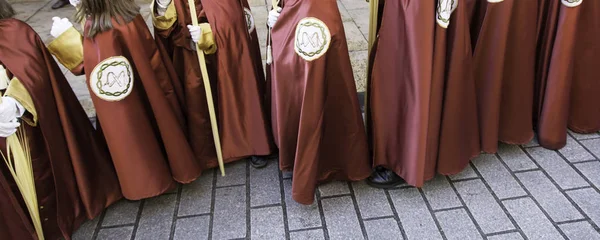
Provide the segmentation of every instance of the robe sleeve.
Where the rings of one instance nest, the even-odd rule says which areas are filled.
[[[216,52],[217,48],[214,37],[214,35],[210,26],[208,23],[202,23],[198,25],[201,29],[202,35],[201,40],[197,43],[201,50],[203,50],[205,54],[213,54]]]
[[[33,99],[25,87],[17,78],[13,78],[10,83],[6,91],[5,95],[13,98],[16,100],[25,108],[26,112],[21,119],[25,121],[29,125],[33,127],[37,126],[38,120],[38,115],[34,105]]]
[[[72,27],[52,41],[48,46],[49,51],[58,59],[58,61],[71,71],[74,75],[80,75],[84,74],[83,63],[83,46],[82,35],[74,28]]]

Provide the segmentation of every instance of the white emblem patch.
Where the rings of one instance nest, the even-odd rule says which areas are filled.
[[[447,28],[450,22],[450,19],[453,12],[457,7],[458,3],[458,0],[440,0],[437,7],[436,14],[436,20],[438,24],[439,25],[443,28]]]
[[[575,7],[580,5],[583,1],[584,0],[561,0],[562,4],[568,7]]]
[[[244,8],[244,12],[245,18],[247,25],[248,32],[252,33],[255,29],[255,22],[254,18],[250,9],[246,8]]]
[[[331,41],[331,34],[326,24],[317,18],[310,17],[299,20],[295,33],[295,51],[299,56],[308,61],[312,61],[319,58],[327,52]]]
[[[120,101],[130,94],[133,88],[134,80],[134,74],[131,66],[128,60],[122,56],[117,56],[106,59],[98,64],[93,70],[90,76],[90,87],[93,93],[100,98],[107,101]]]
[[[486,0],[490,3],[497,3],[502,2],[505,0]]]

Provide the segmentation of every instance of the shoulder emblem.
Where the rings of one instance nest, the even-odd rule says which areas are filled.
[[[561,0],[562,4],[568,7],[575,7],[580,5],[583,1],[584,0]]]
[[[497,3],[502,2],[505,0],[486,0],[490,3]]]
[[[253,32],[255,29],[255,22],[254,18],[250,9],[246,8],[244,8],[244,14],[247,26],[248,32]]]
[[[457,7],[458,5],[458,0],[439,0],[438,5],[436,11],[436,20],[438,24],[439,25],[443,28],[447,28],[450,22],[450,19],[453,12]]]
[[[296,27],[295,36],[295,51],[299,56],[308,61],[312,61],[317,59],[324,55],[327,52],[331,42],[331,34],[326,24],[317,18],[309,17],[300,20]]]
[[[93,70],[90,76],[90,82],[89,80],[90,87],[93,93],[100,98],[107,101],[120,101],[129,95],[133,89],[134,79],[134,74],[131,66],[128,60],[122,56],[117,56],[106,59],[98,64]]]

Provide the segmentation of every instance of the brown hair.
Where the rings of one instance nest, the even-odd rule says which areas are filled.
[[[82,22],[88,19],[91,21],[91,26],[87,34],[88,37],[93,37],[97,34],[113,28],[112,19],[114,19],[119,24],[125,24],[131,22],[139,13],[140,7],[132,0],[82,0],[75,15],[76,22]]]
[[[15,11],[14,10],[9,3],[5,0],[0,0],[0,20],[13,17],[15,15]]]

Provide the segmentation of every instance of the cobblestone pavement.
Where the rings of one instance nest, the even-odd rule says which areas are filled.
[[[291,180],[287,174],[278,171],[277,162],[272,161],[266,169],[255,170],[245,161],[227,165],[227,177],[218,176],[214,170],[207,171],[199,180],[159,197],[142,201],[120,201],[97,218],[84,224],[74,235],[75,239],[317,239],[565,239],[600,239],[600,133],[585,135],[570,133],[567,146],[558,152],[541,148],[535,141],[525,146],[501,145],[499,153],[483,155],[474,160],[464,172],[453,176],[439,176],[420,189],[404,186],[387,191],[370,188],[363,182],[335,182],[319,187],[314,205],[303,206],[294,202],[290,197]],[[340,0],[339,4],[345,27],[359,91],[364,89],[364,71],[367,54],[368,5],[362,0]],[[35,28],[46,42],[50,39],[51,16],[72,16],[73,9],[51,11],[47,2],[16,3],[19,13],[18,18],[25,20]],[[89,115],[94,116],[93,108],[83,79],[64,71]],[[261,38],[265,39],[266,8],[262,0],[250,0]],[[147,5],[144,5],[144,18],[149,18]]]

